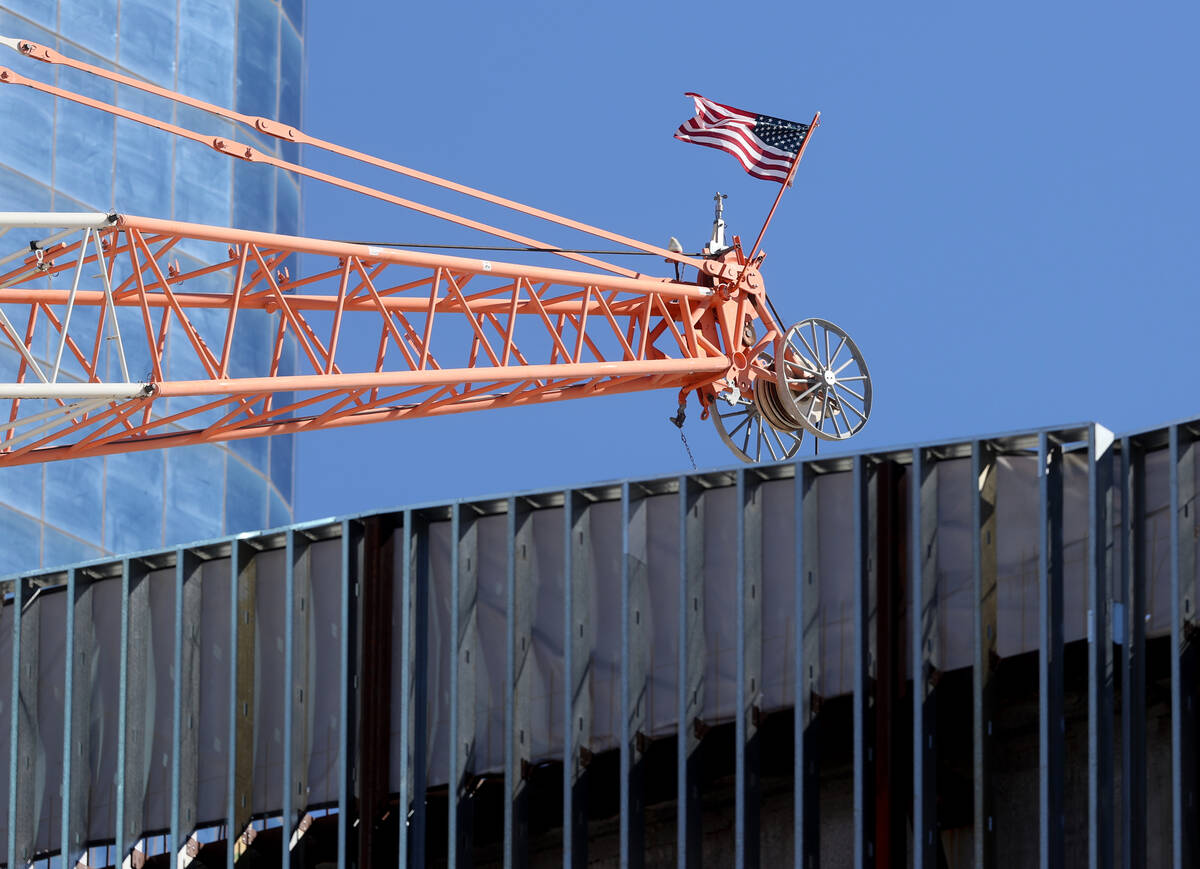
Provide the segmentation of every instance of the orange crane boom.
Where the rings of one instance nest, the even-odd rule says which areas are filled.
[[[9,413],[0,433],[0,466],[260,436],[651,389],[677,388],[681,406],[693,391],[706,412],[716,396],[726,399],[712,419],[728,445],[744,460],[793,456],[804,430],[835,441],[859,431],[870,413],[870,377],[854,343],[828,321],[811,320],[783,330],[765,296],[759,257],[747,260],[738,243],[699,258],[647,244],[317,139],[268,119],[253,118],[65,57],[34,42],[0,39],[26,57],[67,66],[203,110],[289,141],[311,145],[674,262],[677,279],[658,278],[290,162],[226,138],[212,137],[1,69],[0,83],[22,85],[201,143],[230,156],[280,168],[572,260],[588,272],[264,233],[121,214],[0,213],[0,236],[15,232],[20,248],[0,260],[0,336],[20,358],[15,379],[0,386]],[[261,334],[264,321],[272,342],[256,365],[239,364],[235,346]],[[190,262],[203,250],[202,265],[182,269],[173,254],[185,248]],[[694,281],[680,280],[680,266],[696,270]],[[288,366],[288,347],[296,348],[298,371]],[[305,274],[291,276],[301,254]]]

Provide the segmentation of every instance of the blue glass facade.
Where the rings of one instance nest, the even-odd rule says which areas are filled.
[[[292,436],[272,438],[0,470],[0,573],[52,566],[112,553],[142,550],[292,522],[293,474]],[[229,160],[205,147],[23,88],[2,88],[0,104],[6,134],[0,138],[0,211],[115,211],[294,234],[300,232],[300,179],[284,172]],[[0,35],[36,41],[93,64],[131,74],[203,100],[301,125],[305,0],[0,0]],[[208,115],[57,67],[13,57],[5,62],[26,75],[214,135],[235,133]],[[233,371],[248,370],[269,349],[266,318],[256,325],[264,340],[254,341],[249,327],[234,350]],[[191,354],[172,355],[168,344],[166,376],[176,379],[203,376]],[[297,148],[238,129],[234,137],[295,162]],[[228,277],[190,282],[189,290],[226,291]],[[14,377],[16,355],[0,349],[0,379]],[[138,379],[149,372],[149,360],[129,355],[130,375]],[[177,247],[180,266],[196,265],[199,248]],[[133,315],[121,329],[137,326],[136,311]]]

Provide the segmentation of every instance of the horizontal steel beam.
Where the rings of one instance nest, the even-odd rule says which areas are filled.
[[[61,381],[56,383],[0,383],[0,400],[13,399],[27,400],[32,399],[100,399],[123,400],[149,397],[154,394],[155,388],[153,384],[121,382],[115,383],[104,383]],[[21,421],[27,422],[33,420],[29,418]]]
[[[723,356],[704,359],[689,359],[605,362],[545,365],[517,365],[494,368],[488,367],[416,371],[370,372],[336,375],[284,376],[271,377],[166,382],[157,385],[158,396],[258,395],[266,392],[320,390],[364,389],[410,386],[448,386],[462,383],[525,382],[537,380],[551,380],[659,375],[691,375],[723,372],[729,368],[729,360]]]
[[[95,229],[106,228],[113,223],[113,215],[103,212],[37,212],[3,211],[0,215],[0,228],[79,229],[91,228]]]

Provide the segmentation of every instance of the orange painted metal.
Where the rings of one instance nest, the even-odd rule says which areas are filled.
[[[34,42],[14,42],[24,56],[68,67],[223,117],[285,141],[313,146],[696,269],[696,281],[655,277],[293,163],[226,138],[215,138],[0,68],[0,83],[21,85],[201,144],[235,158],[281,169],[569,259],[591,271],[559,269],[114,214],[108,226],[88,229],[0,266],[0,311],[23,314],[26,330],[0,322],[0,339],[22,355],[16,383],[32,385],[44,374],[28,361],[58,343],[63,374],[42,399],[30,399],[28,389],[10,387],[8,420],[0,434],[0,466],[236,439],[654,389],[696,392],[704,408],[715,391],[750,388],[783,331],[771,314],[756,261],[743,256],[739,243],[719,258],[692,258],[321,140],[269,119],[248,116],[66,57]],[[71,382],[121,387],[126,398],[98,399]],[[124,346],[140,368],[115,378],[113,356]],[[60,288],[75,275],[85,276],[78,287]],[[112,330],[126,310],[122,336]],[[250,342],[268,345],[247,353]]]
[[[89,407],[32,437],[21,438],[21,419],[43,411],[44,402],[12,397],[0,454],[0,466],[464,412],[650,389],[724,389],[728,375],[747,376],[732,360],[746,356],[745,319],[770,321],[758,291],[732,285],[721,268],[693,283],[536,267],[120,215],[80,257],[82,238],[65,240],[0,272],[0,307],[26,313],[27,329],[4,333],[12,347],[43,348],[59,340],[71,298],[73,305],[60,384],[112,382],[112,346],[101,273],[112,276],[114,308],[133,316],[122,338],[131,358],[141,359],[150,393]],[[239,358],[238,348],[267,335],[270,347],[256,367]],[[285,270],[303,253],[305,276],[291,282]],[[74,293],[57,283],[81,269],[84,279]],[[193,292],[187,284],[200,280],[222,291]],[[167,261],[185,248],[187,268]],[[214,251],[212,259],[194,264],[197,250]],[[33,383],[28,366],[23,366],[17,382]],[[295,371],[280,363],[293,347]]]
[[[628,246],[640,251],[659,255],[668,260],[700,268],[700,261],[678,253],[527,205],[311,136],[291,126],[266,118],[248,115],[174,92],[151,83],[86,63],[29,40],[17,40],[17,50],[28,57],[48,63],[67,67],[225,118],[249,126],[257,132],[282,140],[319,148],[373,166],[400,174],[600,238]],[[245,156],[244,146],[237,143],[228,143],[217,150],[246,159],[256,159]],[[149,118],[148,123],[160,129],[168,130],[172,126]],[[280,161],[272,164],[297,169]],[[18,81],[13,82],[34,86],[27,80]]]

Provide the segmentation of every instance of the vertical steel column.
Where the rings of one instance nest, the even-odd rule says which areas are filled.
[[[9,715],[9,769],[6,783],[8,798],[6,817],[6,835],[5,848],[6,866],[13,867],[17,865],[17,850],[15,833],[18,797],[17,791],[19,762],[18,737],[20,717],[19,686],[20,682],[22,609],[26,598],[24,581],[18,578],[12,581],[13,595],[13,622],[9,640],[11,647],[10,688],[8,701]]]
[[[1127,869],[1146,867],[1146,698],[1145,623],[1146,596],[1145,589],[1145,478],[1144,449],[1132,438],[1126,437],[1121,440],[1122,515],[1121,520],[1122,546],[1121,585],[1125,614],[1119,620],[1114,612],[1114,633],[1121,631],[1116,641],[1123,646],[1121,657],[1122,716],[1122,858],[1121,865]]]
[[[588,856],[588,800],[589,778],[587,768],[590,757],[592,714],[592,651],[594,647],[595,627],[591,612],[592,562],[588,500],[577,492],[568,490],[564,494],[564,675],[567,681],[564,694],[563,843],[563,869],[585,869]]]
[[[353,717],[356,706],[358,671],[353,653],[358,641],[357,603],[360,597],[363,556],[363,529],[360,523],[345,519],[341,524],[339,644],[339,688],[338,725],[339,729],[337,797],[337,867],[350,867],[360,865],[350,860],[351,799],[356,793],[355,759],[358,753],[357,723]]]
[[[1113,862],[1113,749],[1114,679],[1109,606],[1112,584],[1112,543],[1110,537],[1110,518],[1113,512],[1112,450],[1113,434],[1101,426],[1092,424],[1088,433],[1088,706],[1088,808],[1090,869],[1111,869]]]
[[[411,552],[413,559],[411,566],[413,583],[414,607],[412,626],[414,654],[413,697],[411,716],[414,728],[412,753],[413,827],[412,850],[414,866],[426,866],[428,767],[427,761],[429,740],[428,725],[429,623],[430,543],[429,524],[419,513],[414,519]]]
[[[637,869],[645,864],[644,804],[644,755],[649,745],[644,728],[648,715],[648,652],[649,634],[647,622],[649,611],[649,594],[647,570],[647,511],[642,494],[633,494],[629,483],[623,483],[621,500],[622,538],[621,618],[622,647],[620,708],[621,712],[619,853],[622,869]]]
[[[125,833],[127,825],[125,820],[126,804],[125,794],[126,778],[126,735],[129,671],[129,640],[131,573],[132,565],[130,559],[124,558],[121,566],[119,668],[117,710],[117,748],[115,812],[116,816],[114,846],[116,858],[123,862],[128,855],[131,843],[127,841]]]
[[[910,807],[913,792],[911,746],[902,741],[904,715],[912,710],[903,701],[910,700],[912,692],[908,688],[908,660],[903,655],[909,644],[909,632],[900,614],[906,603],[904,598],[911,557],[911,540],[900,531],[910,511],[906,489],[900,485],[901,467],[895,460],[884,460],[875,466],[872,488],[875,494],[873,555],[874,563],[873,653],[874,687],[872,716],[874,729],[874,846],[876,866],[905,865],[909,859]],[[925,703],[925,722],[932,724],[932,696]],[[926,812],[926,819],[935,818],[932,811]],[[929,679],[934,685],[936,674]]]
[[[304,831],[298,826],[307,809],[307,761],[310,745],[307,705],[313,699],[307,695],[310,633],[308,603],[311,599],[311,564],[308,539],[289,528],[286,539],[284,614],[284,683],[287,688],[285,699],[283,728],[282,831],[281,867],[290,869],[293,849],[297,852],[297,862],[304,865]]]
[[[511,496],[508,500],[506,649],[505,763],[504,866],[508,869],[525,869],[528,863],[528,829],[529,797],[527,781],[531,758],[530,703],[532,674],[526,665],[531,646],[533,594],[532,583],[532,525],[527,502]]]
[[[126,768],[127,746],[126,742],[128,714],[126,705],[129,698],[129,660],[131,571],[134,566],[129,558],[124,558],[121,566],[119,672],[117,710],[117,734],[115,854],[117,859],[123,861],[129,853],[131,843],[126,839]]]
[[[706,640],[704,628],[704,505],[703,488],[696,479],[685,475],[679,478],[679,576],[677,713],[678,721],[677,754],[677,869],[698,869],[702,864],[702,821],[700,791],[700,732],[697,726],[704,701],[706,654]]]
[[[73,567],[68,570],[64,662],[63,758],[60,855],[64,866],[74,866],[85,846],[91,756],[88,723],[90,715],[90,680],[87,676],[89,656],[95,652],[95,630],[92,615],[92,584],[90,576],[80,576],[80,571]],[[76,678],[75,663],[78,658],[81,678]]]
[[[1040,866],[1044,869],[1058,869],[1065,859],[1064,771],[1065,740],[1063,709],[1063,572],[1062,568],[1063,514],[1062,448],[1045,432],[1040,432],[1038,442],[1039,523],[1039,790]]]
[[[296,601],[295,562],[297,553],[295,529],[289,529],[286,534],[285,549],[284,616],[284,669],[283,680],[285,688],[283,715],[283,761],[281,795],[281,850],[280,863],[281,869],[291,869],[292,837],[296,819],[292,787],[294,760],[292,755],[294,711],[296,700],[294,641],[294,625],[296,614]]]
[[[736,519],[735,632],[735,787],[734,848],[734,866],[739,869],[757,865],[748,861],[747,818],[749,797],[746,765],[748,701],[747,690],[746,637],[748,613],[746,603],[748,547],[747,542],[747,516],[752,495],[747,486],[745,468],[739,468],[736,473],[737,514]]]
[[[397,865],[402,869],[410,865],[412,850],[409,828],[413,817],[413,790],[411,781],[413,712],[412,684],[413,680],[413,622],[412,577],[415,554],[412,510],[403,511],[400,590],[401,604],[399,631],[401,680],[399,766]]]
[[[148,569],[142,561],[126,558],[122,565],[122,582],[121,639],[117,734],[118,738],[116,822],[116,854],[123,861],[140,841],[139,836],[143,829],[143,812],[145,796],[146,768],[145,746],[153,735],[145,733],[146,685],[151,677],[148,658],[148,627],[150,619],[149,588],[146,580]]]
[[[459,737],[460,679],[459,665],[460,653],[460,562],[461,520],[462,504],[456,503],[451,506],[450,579],[450,658],[448,662],[449,698],[448,720],[449,736],[447,783],[448,791],[447,818],[447,869],[456,869],[458,860],[458,835],[459,807],[463,793],[460,783],[460,769],[465,768]]]
[[[853,757],[854,867],[858,869],[874,866],[874,821],[873,718],[869,711],[873,686],[870,641],[871,628],[873,573],[872,493],[869,484],[871,474],[864,456],[860,454],[853,458],[853,525],[854,529],[853,644]]]
[[[476,730],[476,669],[478,665],[478,534],[474,509],[461,503],[452,507],[451,550],[451,616],[452,658],[449,671],[451,682],[449,720],[451,732],[448,756],[451,766],[449,775],[451,803],[448,807],[448,868],[456,869],[473,865],[474,802],[470,792],[475,772]]]
[[[971,444],[972,478],[972,559],[974,612],[972,701],[973,705],[973,790],[974,812],[974,858],[977,869],[992,869],[996,866],[995,849],[996,840],[992,764],[994,749],[994,673],[997,656],[997,641],[996,472],[994,452],[988,443],[976,440]]]
[[[248,847],[252,837],[248,834],[252,805],[255,699],[256,569],[255,550],[244,538],[236,537],[231,540],[230,565],[230,642],[229,657],[231,694],[229,712],[228,751],[226,863],[231,867]]]
[[[736,633],[736,693],[738,705],[735,727],[735,866],[741,869],[758,867],[760,860],[760,822],[761,786],[758,732],[759,728],[762,660],[762,502],[759,478],[748,479],[749,472],[743,467],[737,471],[738,514],[737,518]]]
[[[193,838],[197,817],[198,735],[196,725],[199,706],[201,649],[199,636],[202,599],[202,562],[192,550],[181,547],[176,550],[173,653],[172,720],[171,814],[170,850],[177,862],[190,851],[194,857],[199,845]]]
[[[795,869],[817,869],[820,862],[820,744],[819,737],[821,621],[819,587],[817,573],[819,563],[818,510],[818,492],[812,467],[806,462],[796,466],[794,501],[796,553],[795,645],[794,798],[793,832]]]
[[[1196,627],[1195,522],[1195,446],[1192,434],[1184,426],[1172,425],[1169,434],[1170,459],[1171,537],[1171,686],[1172,702],[1171,734],[1172,790],[1172,846],[1174,865],[1178,867],[1194,867],[1197,857],[1196,757],[1197,647],[1193,635]]]
[[[364,522],[360,557],[351,562],[351,568],[361,563],[361,574],[356,584],[356,612],[355,675],[351,682],[356,688],[357,751],[352,753],[357,787],[358,866],[370,869],[383,862],[382,854],[391,850],[377,845],[376,827],[388,810],[391,745],[392,692],[393,608],[395,588],[395,540],[398,518],[396,514],[368,517]]]
[[[418,513],[414,518],[410,548],[412,561],[407,563],[412,573],[414,607],[411,625],[413,637],[413,697],[410,717],[413,723],[412,763],[411,774],[413,796],[412,821],[412,866],[426,866],[428,769],[427,762],[429,738],[428,727],[429,584],[430,572],[430,556],[429,525],[425,518]]]
[[[428,523],[412,510],[405,510],[402,551],[401,620],[401,722],[399,805],[400,811],[398,853],[399,865],[422,867],[426,864],[426,802],[427,780],[426,762],[427,746],[428,564]]]
[[[294,641],[294,625],[296,614],[296,603],[295,560],[297,556],[295,529],[288,529],[285,542],[284,614],[284,666],[283,681],[285,688],[283,711],[283,754],[281,796],[281,845],[280,866],[284,869],[290,869],[291,865],[293,831],[295,826],[295,803],[293,799],[292,782],[294,768],[293,743],[294,707],[296,700]]]
[[[937,571],[938,563],[938,480],[936,463],[927,462],[924,449],[913,449],[910,488],[910,649],[913,678],[912,728],[913,824],[913,866],[917,869],[934,869],[938,864],[936,748],[936,697],[934,680],[940,668],[939,651]]]
[[[25,618],[25,610],[35,593],[31,582],[23,577],[13,580],[12,675],[10,709],[10,749],[7,863],[9,867],[15,867],[31,859],[35,832],[34,773],[39,725],[37,694],[39,663],[39,647],[40,619],[36,617]]]

